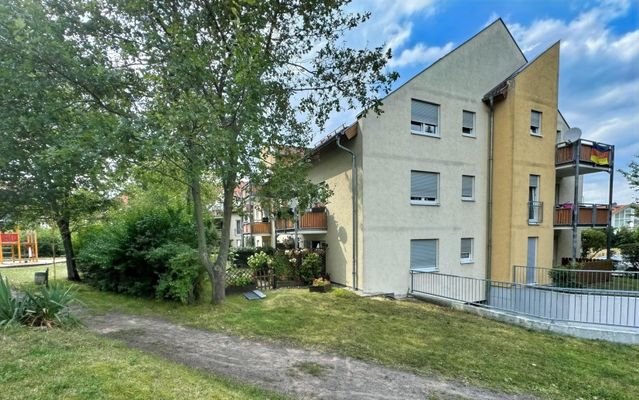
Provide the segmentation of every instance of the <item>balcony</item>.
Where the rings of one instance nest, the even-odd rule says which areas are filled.
[[[298,229],[299,232],[308,234],[313,233],[317,233],[319,234],[327,232],[327,214],[325,210],[323,211],[312,211],[306,212],[300,215]],[[280,219],[276,221],[276,231],[295,231],[295,226],[294,221],[291,219]]]
[[[578,217],[578,221],[577,226],[582,227],[604,227],[608,226],[608,215],[610,209],[608,205],[596,204],[579,204]],[[563,205],[557,205],[554,212],[554,224],[555,228],[569,228],[572,226],[573,218],[573,204],[565,204]]]
[[[271,235],[271,222],[255,222],[253,223],[245,223],[243,226],[243,234],[264,235]]]
[[[578,159],[579,163],[579,175],[600,172],[610,172],[613,166],[614,150],[614,146],[582,139],[571,143],[563,142],[556,145],[556,175],[560,178],[568,176],[574,176],[576,173],[577,157],[577,153],[579,153]]]

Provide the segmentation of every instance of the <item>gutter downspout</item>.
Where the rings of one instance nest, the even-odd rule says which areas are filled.
[[[351,192],[352,190],[352,208],[353,212],[352,221],[352,227],[353,231],[352,238],[352,285],[354,290],[358,290],[357,277],[358,267],[357,269],[358,258],[357,253],[358,245],[358,185],[357,162],[356,155],[353,151],[342,145],[340,141],[343,136],[343,132],[337,136],[336,144],[339,148],[351,155],[352,161],[351,173],[352,177],[351,181],[352,185]]]
[[[489,102],[490,111],[489,124],[489,142],[488,177],[487,209],[487,231],[486,235],[487,239],[486,274],[486,279],[488,280],[492,279],[492,218],[493,198],[492,194],[493,186],[493,173],[494,151],[494,97],[490,97]],[[486,285],[486,300],[490,299],[490,285]]]

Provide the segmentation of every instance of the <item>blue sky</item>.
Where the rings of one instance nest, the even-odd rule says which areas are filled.
[[[589,1],[559,0],[355,0],[348,8],[352,11],[371,11],[371,19],[346,38],[349,45],[370,47],[384,44],[394,51],[390,67],[401,74],[395,88],[501,16],[529,61],[556,41],[561,40],[560,83],[559,107],[571,126],[582,128],[584,138],[616,145],[616,168],[626,168],[634,155],[639,155],[639,1],[622,0]],[[607,202],[607,174],[593,174],[585,177],[584,202]],[[614,190],[614,202],[630,203],[636,196],[620,173],[615,173]],[[327,132],[355,119],[356,111],[335,115],[327,125]]]

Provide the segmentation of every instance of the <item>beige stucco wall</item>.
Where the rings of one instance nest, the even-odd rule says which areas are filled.
[[[352,159],[350,154],[340,149],[333,143],[323,149],[313,157],[313,167],[309,173],[309,179],[315,183],[326,182],[333,191],[333,195],[327,203],[328,216],[327,221],[327,233],[321,236],[317,235],[313,238],[321,238],[325,240],[328,246],[327,251],[327,271],[330,275],[332,281],[349,287],[353,287],[352,270],[352,243],[353,238],[352,221],[352,190],[351,181]],[[361,170],[361,158],[362,138],[359,134],[350,140],[343,138],[341,143],[356,153],[358,158],[359,184],[359,239],[358,286],[361,287],[363,276],[362,272],[363,256],[362,247],[363,237],[361,228],[362,224],[361,203],[363,180]]]
[[[494,204],[493,236],[494,244],[492,263],[492,279],[506,281],[511,281],[512,265],[527,265],[528,237],[538,237],[536,265],[542,267],[551,267],[553,260],[553,213],[555,198],[555,168],[554,164],[557,121],[557,111],[559,44],[556,44],[541,55],[515,77],[508,91],[506,99],[496,105],[495,143]],[[543,221],[538,225],[528,225],[528,207],[527,209],[529,180],[529,175],[540,175],[539,200],[543,202]],[[541,138],[530,134],[531,109],[542,112]]]
[[[370,114],[360,120],[363,147],[364,193],[363,289],[368,292],[392,292],[404,295],[410,286],[410,240],[415,239],[438,239],[438,264],[440,272],[483,278],[485,274],[487,202],[487,168],[489,115],[487,107],[482,101],[484,94],[526,62],[502,24],[498,22],[489,27],[474,38],[408,82],[386,98],[381,115]],[[411,98],[440,104],[440,139],[410,134]],[[430,171],[440,173],[439,206],[417,206],[410,203],[410,170]],[[462,110],[476,112],[476,139],[462,136]],[[461,201],[461,175],[475,175],[475,202]],[[474,264],[460,264],[460,242],[463,237],[472,237],[474,241]]]

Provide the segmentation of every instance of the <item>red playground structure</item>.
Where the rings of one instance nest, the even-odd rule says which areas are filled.
[[[22,236],[19,229],[14,232],[0,232],[0,263],[4,263],[7,259],[14,263],[31,262],[38,262],[38,250],[37,233],[34,231],[27,231],[24,236],[25,240],[22,242]]]

